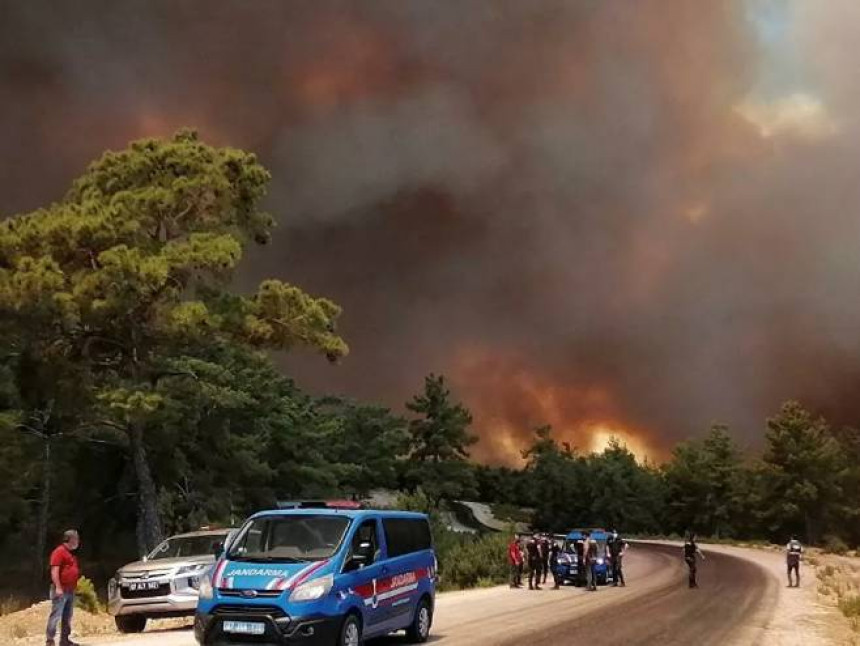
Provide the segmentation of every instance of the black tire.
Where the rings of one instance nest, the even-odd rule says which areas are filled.
[[[117,629],[122,633],[140,633],[144,631],[147,623],[147,617],[142,615],[122,615],[114,617]]]
[[[361,621],[357,615],[353,614],[349,614],[345,619],[341,628],[338,642],[338,646],[361,646],[363,642]]]
[[[408,643],[423,643],[427,641],[429,637],[432,624],[433,614],[433,609],[428,597],[423,597],[416,608],[412,623],[406,630],[406,635]]]

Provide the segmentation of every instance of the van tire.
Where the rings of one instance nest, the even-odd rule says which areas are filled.
[[[355,613],[350,613],[345,619],[342,625],[337,646],[361,646],[363,642],[361,621]]]
[[[409,643],[423,643],[428,640],[433,617],[433,609],[429,599],[425,596],[420,601],[417,608],[411,625],[407,628],[406,633],[407,639]]]
[[[147,617],[143,615],[119,615],[115,617],[115,623],[119,632],[128,634],[129,633],[140,633],[144,631],[147,623]]]

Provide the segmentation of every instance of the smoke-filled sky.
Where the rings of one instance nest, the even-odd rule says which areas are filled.
[[[860,3],[851,0],[84,0],[70,3],[0,0],[0,214],[16,213],[56,200],[89,159],[143,135],[168,135],[183,125],[195,126],[208,141],[254,149],[274,175],[268,207],[281,224],[271,246],[249,253],[244,282],[277,275],[344,305],[342,328],[353,354],[336,368],[315,357],[287,357],[284,368],[309,388],[401,405],[431,370],[449,375],[457,395],[472,408],[483,440],[475,453],[488,460],[514,459],[535,425],[552,423],[559,437],[588,451],[618,434],[639,452],[659,456],[677,440],[702,434],[713,421],[728,422],[745,445],[757,445],[765,418],[786,398],[799,398],[839,422],[860,422],[860,122],[860,77],[855,50],[860,34]]]

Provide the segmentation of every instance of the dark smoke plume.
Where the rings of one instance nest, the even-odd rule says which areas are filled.
[[[562,438],[586,450],[599,447],[614,432],[640,451],[660,456],[676,440],[701,433],[714,419],[729,422],[746,444],[757,444],[764,418],[785,398],[798,397],[841,422],[860,420],[860,400],[854,393],[860,371],[860,184],[857,180],[859,81],[852,64],[860,14],[852,0],[812,3],[759,0],[443,0],[301,1],[105,0],[64,3],[0,1],[0,192],[4,214],[28,209],[58,198],[87,159],[142,135],[166,135],[184,125],[196,126],[209,141],[257,150],[275,176],[269,206],[281,224],[273,245],[250,258],[247,279],[280,275],[337,300],[345,307],[343,327],[354,353],[337,369],[300,357],[286,359],[286,369],[312,388],[401,404],[430,371],[446,373],[475,413],[482,436],[479,456],[500,461],[515,458],[534,425],[551,422]]]

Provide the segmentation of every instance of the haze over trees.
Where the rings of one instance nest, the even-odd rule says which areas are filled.
[[[363,495],[378,487],[413,492],[435,510],[465,498],[532,508],[536,526],[559,532],[576,525],[602,525],[628,532],[669,534],[692,529],[709,536],[784,540],[793,532],[813,541],[860,543],[860,431],[833,428],[798,403],[789,401],[762,429],[764,453],[744,456],[727,428],[716,425],[704,439],[678,445],[665,465],[642,464],[618,441],[597,455],[558,442],[549,426],[536,429],[521,466],[496,467],[471,463],[468,452],[476,440],[470,412],[440,375],[431,375],[402,411],[334,396],[312,397],[276,368],[268,352],[305,347],[334,362],[348,352],[337,331],[338,305],[279,280],[265,280],[250,294],[235,293],[230,281],[243,256],[268,240],[274,221],[258,208],[270,176],[251,154],[208,146],[186,131],[169,140],[145,140],[95,161],[59,203],[0,222],[0,479],[0,563],[8,586],[30,585],[35,595],[44,588],[48,544],[67,526],[80,526],[84,537],[83,561],[92,578],[104,580],[118,565],[149,550],[164,535],[209,524],[235,525],[247,514],[287,498]]]

